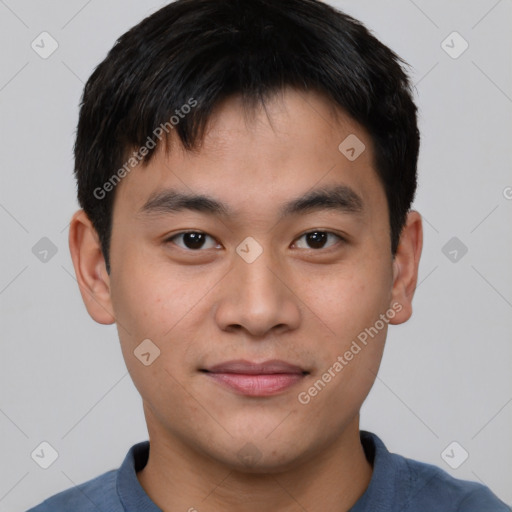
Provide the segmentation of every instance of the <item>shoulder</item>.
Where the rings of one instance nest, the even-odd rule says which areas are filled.
[[[43,502],[26,512],[96,512],[99,510],[107,510],[111,512],[123,511],[116,490],[116,484],[117,470],[111,470],[79,485],[65,490],[47,499]]]
[[[444,507],[450,506],[449,510],[460,512],[511,512],[510,508],[500,500],[485,486],[479,483],[455,478],[439,467],[393,454],[393,456],[401,458],[405,467],[409,485],[406,501],[407,510],[413,511],[418,510],[440,510]],[[416,508],[421,503],[421,509]]]
[[[498,498],[485,486],[479,483],[455,478],[437,466],[408,458],[388,451],[381,439],[373,433],[361,431],[361,441],[367,458],[373,465],[373,473],[369,486],[354,508],[352,512],[364,512],[368,510],[375,512],[430,512],[434,511],[467,512],[511,512],[510,508]]]

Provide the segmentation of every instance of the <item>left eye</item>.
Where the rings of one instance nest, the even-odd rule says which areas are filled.
[[[336,244],[336,242],[343,239],[342,237],[333,233],[325,231],[313,231],[306,233],[297,239],[298,241],[293,244],[300,248],[311,249],[322,249]],[[299,243],[303,239],[308,246],[304,247],[304,245]],[[336,239],[332,243],[328,244],[329,239],[334,239],[332,238]]]
[[[179,247],[190,250],[205,249],[215,248],[218,245],[213,238],[205,233],[201,232],[185,232],[174,235],[166,241],[168,242],[173,242]],[[181,239],[181,243],[176,242]],[[209,238],[210,242],[206,242]]]

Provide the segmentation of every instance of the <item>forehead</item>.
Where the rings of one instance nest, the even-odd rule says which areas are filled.
[[[212,114],[201,145],[194,151],[185,150],[175,133],[171,136],[168,153],[163,144],[159,145],[150,163],[146,166],[137,166],[118,185],[114,210],[122,210],[124,214],[135,215],[149,199],[162,190],[171,188],[186,194],[201,194],[215,197],[239,212],[251,210],[269,212],[275,207],[276,211],[291,197],[298,197],[317,187],[340,184],[349,187],[362,198],[365,207],[381,208],[386,206],[383,191],[374,168],[372,140],[361,126],[342,112],[334,110],[333,105],[320,94],[313,92],[306,93],[288,89],[274,96],[255,109],[246,109],[239,97],[232,97],[219,104]]]

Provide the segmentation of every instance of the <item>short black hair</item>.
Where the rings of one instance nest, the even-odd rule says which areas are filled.
[[[420,139],[417,123],[417,108],[413,100],[411,83],[405,70],[407,63],[370,33],[361,22],[318,0],[178,0],[165,6],[139,23],[119,38],[104,60],[95,69],[85,86],[81,102],[74,153],[79,202],[98,234],[107,269],[110,273],[109,254],[115,186],[137,163],[148,164],[160,139],[169,144],[171,134],[176,133],[186,149],[194,151],[200,146],[213,109],[221,101],[235,95],[241,95],[244,107],[262,105],[269,96],[290,86],[306,92],[312,90],[322,92],[326,98],[360,124],[372,137],[376,171],[386,194],[389,212],[391,253],[394,257],[417,186],[417,163]]]

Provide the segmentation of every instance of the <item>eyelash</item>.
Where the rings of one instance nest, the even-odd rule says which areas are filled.
[[[347,241],[345,238],[338,234],[330,231],[317,229],[318,230],[311,230],[304,233],[294,240],[294,245],[296,241],[310,234],[316,233],[320,233],[335,236],[338,240],[338,242],[329,246],[326,248],[323,247],[318,249],[310,248],[304,249],[318,252],[323,250],[327,250],[341,243],[346,243]],[[216,240],[211,236],[204,232],[200,231],[182,231],[184,232],[177,233],[163,241],[166,243],[172,243],[175,245],[174,239],[187,234],[200,234],[205,235],[213,240]],[[202,249],[204,248],[194,249],[186,248],[178,246],[179,248],[185,251],[190,252],[202,252],[208,249]]]

